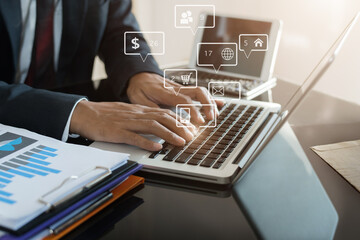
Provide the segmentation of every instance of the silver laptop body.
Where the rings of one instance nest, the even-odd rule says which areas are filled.
[[[220,118],[224,111],[230,107],[233,109],[229,112],[234,114],[230,126],[224,135],[217,137],[217,141],[205,155],[203,161],[209,161],[212,152],[218,149],[224,152],[231,146],[233,147],[228,155],[222,163],[218,164],[221,156],[216,159],[206,166],[202,166],[202,161],[195,165],[190,163],[197,153],[213,135],[218,130],[226,123],[229,123],[230,115],[218,123],[215,128],[202,128],[197,136],[173,157],[171,161],[165,159],[174,149],[174,147],[167,145],[164,152],[153,153],[131,146],[124,144],[116,144],[100,142],[95,142],[91,146],[106,150],[129,153],[131,154],[130,159],[144,165],[143,171],[218,184],[228,184],[237,179],[245,169],[246,169],[283,125],[291,114],[317,82],[332,63],[340,50],[346,38],[359,16],[358,14],[346,28],[321,60],[316,66],[309,76],[294,94],[281,113],[279,104],[244,100],[231,100],[227,102],[227,107],[222,108],[220,112]],[[239,143],[233,144],[234,140],[230,141],[226,146],[222,145],[224,149],[219,149],[219,144],[228,135],[230,131],[239,121],[237,133],[232,132],[232,134],[238,134],[232,139],[238,139]],[[189,151],[188,147],[200,137],[204,139],[195,150]],[[147,136],[155,141],[163,142],[163,140],[151,136]],[[245,116],[247,120],[241,124],[241,118]],[[253,118],[255,119],[248,128],[250,122]],[[186,156],[186,159],[180,156]],[[242,134],[241,138],[237,137]]]

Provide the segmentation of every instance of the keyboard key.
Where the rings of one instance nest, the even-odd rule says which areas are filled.
[[[200,150],[196,152],[197,154],[206,155],[210,150],[209,149],[205,149],[201,148]]]
[[[202,146],[201,149],[203,149],[210,150],[213,146],[214,145],[206,144]]]
[[[221,157],[216,161],[220,163],[221,163],[225,162],[226,158],[225,157]]]
[[[233,143],[234,143],[238,144],[242,139],[244,135],[242,134],[238,135],[233,141]]]
[[[225,145],[226,147],[229,143],[230,142],[232,141],[227,139],[223,139],[217,144]]]
[[[212,136],[220,138],[221,137],[224,135],[224,132],[215,132]]]
[[[202,139],[196,139],[192,142],[197,145],[201,145],[203,141]]]
[[[187,164],[194,165],[198,165],[201,161],[201,159],[197,159],[194,158],[190,159],[187,163]]]
[[[228,148],[229,149],[235,149],[237,145],[237,143],[233,142],[233,144],[232,142]]]
[[[203,135],[208,136],[212,131],[212,129],[208,128],[206,129],[200,134],[205,134]]]
[[[189,145],[188,148],[189,149],[195,149],[193,150],[198,149],[199,146],[195,144],[193,144],[193,143]]]
[[[226,122],[224,123],[219,127],[222,129],[227,128],[232,124],[230,122]]]
[[[164,148],[160,150],[159,154],[163,154],[163,155],[168,153],[170,150],[165,148]]]
[[[253,106],[249,107],[248,111],[250,112],[254,112],[255,111],[257,107]]]
[[[228,148],[225,152],[226,153],[230,153],[234,150]]]
[[[243,135],[247,133],[248,131],[248,129],[244,129],[241,131],[241,135],[242,133]]]
[[[232,131],[239,132],[242,128],[242,126],[235,126],[231,128]]]
[[[226,151],[220,156],[223,157],[227,158],[231,153],[232,152],[228,152]]]
[[[172,149],[163,159],[164,160],[169,161],[173,161],[176,156],[181,152],[183,148],[176,147]]]
[[[216,141],[220,138],[217,136],[213,136],[209,138],[207,142],[212,141]]]
[[[250,120],[247,125],[247,126],[251,127],[254,123],[254,121],[252,120]]]
[[[216,148],[223,149],[225,149],[227,146],[227,144],[220,144],[220,143],[216,145]]]
[[[210,158],[206,158],[200,165],[200,166],[207,167],[211,167],[211,166],[215,161],[215,159]]]
[[[223,133],[225,132],[229,129],[227,128],[223,127],[225,128],[221,127],[216,131],[219,132]]]
[[[247,124],[243,129],[244,130],[249,130],[251,126],[252,125]]]
[[[156,152],[152,152],[152,153],[149,157],[149,158],[153,159],[157,157],[160,152],[161,151],[154,151]]]
[[[233,115],[232,115],[227,119],[233,121],[237,119],[237,116]]]
[[[233,138],[233,136],[227,135],[225,135],[222,140],[232,140]]]
[[[212,153],[212,152],[206,156],[206,158],[217,159],[220,155],[221,154]]]
[[[219,154],[223,152],[223,150],[221,149],[219,149],[215,147],[211,152],[212,153]]]
[[[156,158],[158,154],[165,154],[170,151],[168,150],[170,149],[165,148],[169,145],[167,142],[164,142],[162,145],[162,149],[159,151],[154,152],[148,157],[151,158]]]
[[[232,136],[232,137],[237,135],[239,133],[236,131],[231,130],[229,131],[228,131],[226,135],[228,136]]]
[[[191,154],[195,152],[197,150],[195,149],[188,148],[183,152]]]
[[[186,153],[182,153],[175,161],[175,162],[180,163],[184,163],[188,160],[191,155],[191,154]]]
[[[221,167],[222,163],[218,162],[216,162],[213,167],[215,169],[219,169]]]
[[[212,140],[212,138],[210,141],[210,139],[205,143],[213,145],[217,142],[217,138],[216,140]]]
[[[192,155],[192,159],[196,159],[201,160],[206,156],[203,154],[196,153],[193,157]]]

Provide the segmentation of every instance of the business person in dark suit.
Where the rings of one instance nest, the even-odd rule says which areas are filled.
[[[162,73],[150,55],[144,63],[139,56],[126,56],[123,51],[124,31],[138,31],[139,27],[131,11],[131,0],[0,0],[0,123],[23,128],[66,141],[69,134],[74,133],[90,139],[135,145],[150,150],[159,150],[162,145],[149,141],[138,133],[147,133],[154,134],[175,145],[182,145],[193,137],[195,130],[190,123],[184,128],[176,127],[176,115],[170,111],[158,108],[160,104],[174,106],[180,103],[190,103],[195,99],[205,104],[215,103],[203,88],[182,91],[177,96],[163,86]],[[91,89],[91,75],[95,56],[99,56],[104,63],[108,79],[104,80],[98,90]],[[145,54],[151,52],[143,37],[139,33],[141,52]],[[195,108],[191,110],[195,121],[202,122],[203,118]],[[205,115],[210,119],[214,118],[212,109],[208,108]],[[131,103],[118,102],[125,98]],[[82,95],[88,96],[88,102]]]

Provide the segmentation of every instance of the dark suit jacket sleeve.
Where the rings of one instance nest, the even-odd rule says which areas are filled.
[[[0,80],[0,122],[7,125],[22,128],[55,138],[61,139],[66,123],[74,105],[83,96],[74,95],[52,92],[45,90],[34,89],[24,84],[12,84],[10,85]]]
[[[124,33],[127,31],[139,31],[139,26],[134,16],[131,12],[131,0],[111,0],[110,3],[106,28],[99,51],[99,55],[104,63],[108,77],[114,87],[116,96],[124,94],[127,87],[128,80],[134,75],[141,72],[150,72],[162,75],[155,60],[152,56],[148,56],[144,63],[140,57],[141,56],[131,55],[124,55]],[[140,50],[142,54],[150,53],[150,50],[143,36],[140,34],[138,35],[140,47],[137,52]],[[132,52],[132,49],[128,47],[128,52]]]

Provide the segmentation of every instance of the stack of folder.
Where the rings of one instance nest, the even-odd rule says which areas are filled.
[[[59,239],[65,236],[95,215],[99,214],[105,208],[131,190],[143,184],[144,179],[132,175],[143,166],[128,160],[129,155],[104,151],[88,147],[68,144],[21,129],[0,125],[0,240],[7,239]]]

